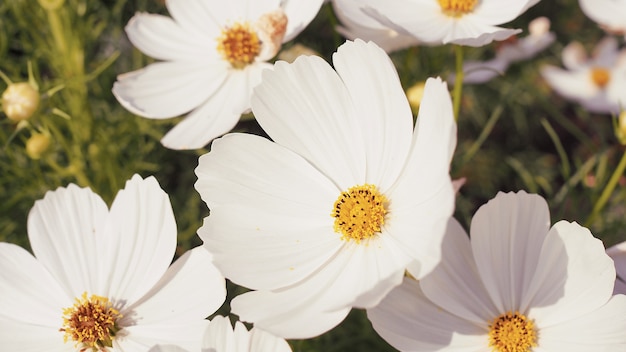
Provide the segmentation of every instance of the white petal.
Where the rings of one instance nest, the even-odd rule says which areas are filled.
[[[579,3],[582,10],[589,18],[603,25],[617,29],[626,29],[626,1],[620,0],[579,0]]]
[[[451,218],[442,245],[442,259],[440,263],[430,274],[426,276],[419,282],[423,293],[435,304],[445,308],[447,312],[476,324],[484,324],[500,314],[494,305],[481,281],[473,256],[469,238],[458,222]]]
[[[479,274],[491,299],[499,312],[516,311],[524,311],[525,295],[526,290],[535,280],[536,272],[540,270],[537,263],[540,259],[541,247],[548,233],[550,222],[548,207],[546,201],[538,195],[529,194],[522,191],[517,193],[498,193],[495,198],[479,208],[472,219],[470,232],[472,249]]]
[[[607,249],[607,254],[613,259],[616,270],[617,278],[614,293],[626,294],[626,242],[622,242]]]
[[[415,128],[411,153],[398,181],[388,192],[389,204],[389,220],[386,228],[397,240],[405,244],[408,252],[421,262],[423,271],[418,278],[428,273],[439,261],[438,253],[448,217],[452,215],[454,204],[454,192],[449,175],[449,165],[456,143],[456,125],[453,117],[451,100],[445,84],[439,79],[427,79],[424,95]]]
[[[497,25],[509,22],[518,17],[526,8],[525,1],[515,0],[482,0],[470,15],[465,15],[458,20],[462,21],[471,16],[476,17],[479,22],[489,25]]]
[[[16,245],[7,243],[0,243],[0,321],[2,326],[0,334],[4,333],[5,327],[14,324],[24,324],[35,328],[39,326],[58,330],[62,324],[62,308],[72,307],[74,297],[69,295],[50,274],[32,255],[22,248]],[[6,339],[0,338],[0,343]]]
[[[156,345],[169,346],[169,349],[160,349],[164,351],[183,351],[196,352],[200,350],[202,339],[202,335],[208,325],[208,321],[204,320],[186,323],[171,325],[163,324],[137,325],[126,328],[117,333],[122,335],[113,340],[114,351],[147,351]]]
[[[100,197],[88,189],[82,189],[71,183],[67,188],[59,188],[55,191],[49,191],[42,200],[37,201],[29,214],[28,221],[28,229],[31,246],[35,255],[41,263],[63,287],[67,295],[73,298],[80,295],[85,291],[92,293],[96,289],[99,278],[99,269],[101,265],[102,255],[98,240],[102,235],[104,224],[108,216],[108,210],[106,205]]]
[[[63,341],[63,333],[59,331],[60,324],[52,327],[13,321],[0,318],[0,350],[5,351],[34,352],[39,352],[43,351],[50,352],[75,352],[76,350],[72,341],[65,343]],[[62,323],[60,312],[59,319]]]
[[[250,352],[292,352],[291,348],[287,342],[283,339],[275,336],[258,328],[252,328],[250,331]]]
[[[217,61],[212,63],[202,62],[157,62],[139,70],[119,75],[113,87],[112,92],[120,104],[133,113],[144,117],[158,119],[175,117],[196,108],[212,96],[221,88],[228,75],[228,63]]]
[[[162,138],[161,143],[165,146],[172,149],[196,149],[204,146],[214,139],[231,130],[237,123],[241,114],[250,108],[250,97],[253,89],[261,80],[261,71],[270,65],[263,63],[251,66],[241,71],[231,71],[223,85],[206,101],[199,107],[189,114]]]
[[[462,352],[477,351],[486,351],[488,340],[486,326],[481,327],[449,313],[445,310],[434,304],[426,298],[415,280],[405,278],[402,284],[390,292],[378,306],[367,310],[367,314],[375,330],[390,344],[401,351],[458,351]]]
[[[143,297],[133,305],[121,311],[124,316],[120,322],[123,327],[126,318],[130,320],[127,324],[140,325],[179,325],[194,324],[212,314],[223,304],[226,295],[225,280],[212,263],[212,256],[201,246],[188,251],[172,264],[160,281]]]
[[[187,350],[175,345],[156,345],[154,346],[147,351],[149,352],[191,352]]]
[[[253,291],[235,297],[231,302],[232,312],[238,315],[242,321],[254,322],[255,326],[282,338],[296,338],[301,339],[315,337],[337,326],[347,315],[351,309],[346,308],[335,311],[328,311],[322,306],[309,294],[304,298],[297,293],[301,292],[306,294],[305,290],[298,290],[298,292],[288,291],[279,292],[263,291]]]
[[[583,352],[592,351],[615,352],[623,351],[626,346],[626,304],[626,296],[618,295],[612,297],[608,303],[596,310],[575,319],[565,321],[560,324],[544,328],[541,321],[537,321],[537,327],[540,331],[538,344],[544,351],[562,351]]]
[[[288,21],[286,33],[283,42],[290,41],[306,28],[311,21],[315,18],[325,0],[282,0],[282,7],[288,17]]]
[[[263,15],[276,10],[281,6],[281,0],[262,0],[252,1],[249,0],[245,1],[239,1],[245,6],[245,10],[237,14],[241,16],[241,13],[245,13],[246,18],[252,21],[256,20]]]
[[[216,264],[228,278],[241,285],[256,289],[272,289],[292,284],[314,272],[338,250],[342,243],[339,234],[334,233],[332,211],[335,202],[340,193],[326,178],[299,156],[276,144],[258,136],[238,134],[229,134],[213,142],[212,151],[200,158],[196,173],[199,179],[195,186],[211,210],[211,214],[198,232],[207,247],[214,255]]]
[[[206,37],[218,36],[223,25],[239,18],[234,18],[233,14],[238,14],[233,9],[233,3],[240,3],[241,1],[222,2],[201,0],[167,0],[166,4],[168,11],[178,25],[191,35]],[[203,45],[209,46],[208,42]],[[216,46],[210,46],[214,49]]]
[[[420,0],[416,1],[406,0],[396,0],[393,6],[389,6],[386,2],[374,0],[365,0],[362,4],[362,11],[386,27],[390,28],[400,33],[411,35],[416,38],[421,42],[439,45],[443,43],[443,39],[449,31],[451,31],[454,23],[449,16],[443,15],[440,7],[436,2],[428,0]]]
[[[217,315],[211,320],[206,329],[203,336],[202,347],[202,351],[233,351],[235,352],[240,350],[234,335],[234,331],[229,318]]]
[[[538,259],[535,276],[532,282],[528,284],[520,309],[525,310],[530,307],[529,315],[544,326],[555,325],[581,316],[599,308],[606,303],[612,294],[615,278],[615,269],[612,261],[605,252],[602,242],[594,237],[587,229],[575,223],[560,221],[554,225],[547,236]]]
[[[175,252],[177,232],[174,216],[167,194],[162,190],[154,177],[144,179],[136,175],[126,182],[125,188],[118,193],[112,204],[109,218],[102,236],[99,251],[102,251],[101,266],[102,270],[99,290],[96,293],[112,299],[123,299],[130,305],[146,293],[161,277],[168,267]]]
[[[201,62],[214,61],[219,58],[216,50],[217,44],[211,45],[210,39],[203,35],[186,31],[180,25],[168,17],[154,14],[138,13],[130,19],[125,29],[129,39],[135,47],[150,57],[161,60],[169,60],[191,62]]]
[[[339,48],[333,56],[333,62],[338,73],[346,87],[354,104],[362,126],[365,140],[366,162],[366,182],[375,184],[383,192],[390,187],[397,178],[409,153],[411,144],[412,116],[411,110],[394,66],[385,52],[372,42],[366,43],[358,39],[356,42],[347,42]],[[369,65],[377,69],[364,70],[362,66],[354,64],[367,57]]]
[[[467,15],[460,19],[454,22],[452,29],[443,37],[443,44],[451,43],[476,47],[483,46],[492,42],[505,40],[513,35],[521,32],[521,30],[509,29],[488,25],[471,15]]]
[[[346,87],[337,74],[323,59],[315,56],[300,56],[292,65],[281,61],[276,63],[273,71],[264,71],[262,82],[254,91],[252,98],[252,109],[260,125],[275,142],[288,148],[302,156],[337,184],[340,189],[345,190],[351,187],[365,182],[365,142],[361,132],[362,128]],[[369,70],[364,62],[353,63],[365,73]]]
[[[551,66],[546,66],[541,69],[541,74],[550,86],[559,94],[566,98],[575,100],[588,99],[595,97],[598,93],[598,88],[592,83],[589,70],[567,71]]]

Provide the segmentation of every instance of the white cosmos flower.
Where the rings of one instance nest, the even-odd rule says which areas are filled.
[[[126,183],[125,189],[119,192],[109,210],[103,200],[91,191],[74,185],[48,192],[43,199],[36,202],[28,217],[28,235],[35,257],[19,246],[0,242],[0,350],[27,352],[52,351],[105,351],[144,352],[156,343],[175,344],[198,350],[207,322],[205,318],[219,308],[225,299],[225,280],[212,264],[210,254],[200,247],[189,251],[170,266],[176,247],[176,225],[168,197],[153,177],[143,179],[136,175]]]
[[[626,0],[579,0],[579,4],[583,12],[591,19],[599,24],[607,32],[626,36]]]
[[[378,21],[369,16],[361,10],[361,4],[360,0],[333,0],[332,3],[335,13],[342,24],[335,29],[347,39],[354,40],[358,38],[367,41],[373,41],[388,53],[417,45],[420,42],[414,37],[404,33],[400,33],[382,24]]]
[[[284,340],[257,328],[252,328],[249,332],[241,322],[236,321],[234,330],[229,318],[221,316],[215,316],[208,325],[205,331],[201,349],[194,351],[189,351],[176,346],[155,346],[148,352],[290,352],[292,351],[288,343]]]
[[[539,0],[390,0],[361,0],[361,6],[364,11],[382,24],[401,33],[412,35],[423,43],[438,45],[451,43],[476,47],[482,46],[494,41],[501,41],[521,31],[496,26],[512,21],[534,4]]]
[[[562,58],[566,70],[551,66],[543,67],[541,71],[542,75],[549,85],[559,94],[566,98],[577,102],[590,112],[601,113],[611,113],[618,114],[626,105],[626,49],[619,50],[616,38],[607,37],[597,44],[593,53],[592,57],[588,58],[583,46],[577,42],[572,42],[563,49]]]
[[[463,63],[464,79],[464,83],[469,84],[479,84],[484,83],[504,73],[511,64],[521,61],[528,60],[532,58],[552,44],[556,38],[554,33],[550,31],[550,21],[545,17],[539,17],[529,23],[529,35],[519,39],[513,35],[509,40],[503,41],[497,49],[495,58],[484,61],[467,61]],[[449,82],[454,85],[455,75],[451,75]]]
[[[439,262],[440,243],[447,219],[453,210],[454,192],[449,175],[449,163],[456,144],[456,128],[446,84],[439,79],[428,79],[414,132],[411,111],[392,62],[382,49],[371,42],[357,41],[343,44],[333,56],[334,70],[319,57],[300,57],[292,64],[277,62],[274,71],[265,71],[261,85],[253,92],[252,109],[261,125],[273,141],[254,135],[230,134],[214,141],[210,152],[200,157],[195,187],[212,211],[198,232],[225,276],[237,284],[256,290],[236,297],[231,303],[232,311],[245,321],[281,337],[292,338],[312,337],[331,329],[344,319],[352,307],[370,307],[376,305],[391,288],[400,283],[406,266],[413,261],[422,269],[414,275],[421,278]]]
[[[612,260],[606,255],[602,243],[585,228],[575,223],[560,221],[550,228],[550,217],[547,204],[541,196],[518,193],[501,193],[478,210],[472,220],[469,238],[457,221],[451,219],[443,243],[441,264],[431,273],[418,282],[408,278],[388,295],[378,306],[368,311],[368,316],[377,332],[388,342],[401,351],[414,351],[573,352],[601,351],[622,352],[626,349],[626,295],[612,296],[615,271]]]
[[[607,253],[614,261],[617,276],[616,279],[614,291],[615,294],[626,294],[626,242],[622,242],[611,247],[607,249]]]
[[[260,82],[262,70],[272,66],[267,62],[279,51],[282,43],[292,39],[314,18],[322,4],[322,0],[232,0],[228,1],[206,0],[167,0],[166,5],[171,17],[154,14],[138,13],[127,23],[126,32],[133,45],[147,55],[162,61],[150,65],[142,69],[118,76],[113,88],[113,94],[124,107],[137,115],[157,119],[169,118],[189,113],[186,117],[162,138],[162,144],[171,149],[192,149],[201,148],[213,139],[231,130],[238,121],[241,114],[249,110],[252,88]]]

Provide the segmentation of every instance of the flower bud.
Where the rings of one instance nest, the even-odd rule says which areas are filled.
[[[32,159],[36,160],[40,159],[42,155],[48,148],[50,144],[51,140],[49,135],[45,133],[34,133],[26,142],[26,152],[28,156]]]
[[[409,88],[406,92],[407,98],[409,102],[412,112],[417,115],[419,111],[419,107],[421,103],[423,97],[425,84],[424,82],[418,82]]]
[[[9,85],[2,95],[2,108],[7,117],[13,121],[18,122],[30,118],[37,108],[39,104],[40,96],[37,89],[27,82],[22,82],[18,83],[13,83]]]

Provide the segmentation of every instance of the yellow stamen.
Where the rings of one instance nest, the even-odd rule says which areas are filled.
[[[369,184],[365,184],[349,188],[347,191],[341,193],[334,205],[334,209],[331,215],[335,218],[334,227],[335,232],[342,234],[342,240],[353,240],[357,243],[370,238],[381,232],[381,227],[384,223],[385,216],[387,212],[386,207],[388,201],[386,197],[377,190],[376,186]]]
[[[478,4],[478,0],[436,0],[438,1],[443,12],[445,14],[452,17],[460,17],[464,15],[472,12],[477,4]]]
[[[489,344],[493,352],[531,352],[532,348],[537,346],[537,334],[533,322],[524,315],[517,312],[507,312],[494,319],[489,328]]]
[[[119,328],[116,324],[117,319],[122,317],[118,310],[112,307],[111,302],[105,297],[91,295],[88,299],[86,291],[80,298],[76,298],[73,306],[68,308],[63,309],[63,316],[64,323],[60,331],[65,333],[64,338],[64,342],[71,340],[75,341],[75,348],[81,347],[80,351],[107,351],[106,347],[112,347],[112,342]]]
[[[610,73],[607,69],[599,67],[596,67],[591,70],[591,78],[595,85],[600,88],[603,88],[609,83],[610,79]]]
[[[217,40],[218,44],[217,49],[224,59],[228,61],[235,69],[241,69],[252,63],[259,54],[261,49],[261,43],[258,36],[252,28],[250,24],[237,22],[232,25],[224,28]]]

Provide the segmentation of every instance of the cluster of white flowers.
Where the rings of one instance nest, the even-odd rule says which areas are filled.
[[[125,27],[130,41],[140,50],[159,61],[137,71],[120,75],[112,90],[121,104],[138,115],[160,119],[189,114],[161,140],[166,147],[195,150],[212,141],[211,150],[199,158],[195,188],[211,211],[198,233],[204,244],[185,253],[170,266],[176,247],[176,225],[169,199],[153,177],[132,176],[109,207],[92,191],[72,185],[49,192],[33,206],[28,218],[28,235],[34,256],[16,245],[0,242],[0,351],[139,351],[164,352],[291,351],[285,339],[314,337],[335,328],[353,308],[364,308],[376,331],[395,348],[404,351],[626,351],[626,244],[608,250],[585,227],[562,220],[551,226],[548,204],[541,196],[524,193],[500,193],[477,211],[471,222],[470,237],[454,218],[455,191],[449,170],[456,146],[457,128],[447,84],[440,78],[427,79],[416,122],[393,63],[386,52],[421,43],[481,46],[509,38],[520,31],[495,26],[511,21],[539,1],[529,0],[337,0],[332,3],[343,25],[339,31],[351,39],[336,50],[332,66],[318,56],[301,56],[292,63],[268,62],[316,16],[323,0],[166,0],[169,16],[139,13]],[[572,73],[548,66],[541,73],[558,92],[593,111],[618,113],[626,103],[626,61],[614,38],[602,41],[592,59],[586,59],[581,44],[572,44],[563,51],[564,64]],[[531,25],[529,36],[501,46],[493,62],[466,64],[467,82],[485,82],[514,62],[529,59],[555,40],[544,17]],[[232,313],[254,326],[249,332],[242,323],[213,315],[226,299],[225,278],[251,290],[230,301]],[[248,109],[271,139],[250,134],[228,133]],[[614,30],[624,27],[624,17],[602,16],[589,15]]]

